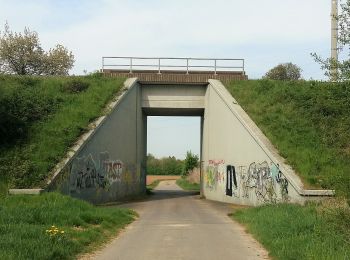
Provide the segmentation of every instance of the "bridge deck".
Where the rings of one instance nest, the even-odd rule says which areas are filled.
[[[188,73],[185,71],[163,71],[160,73],[155,70],[140,70],[136,71],[122,70],[104,69],[102,72],[109,77],[125,77],[130,78],[137,77],[142,82],[161,82],[184,83],[206,83],[210,79],[216,79],[225,82],[233,80],[247,80],[248,76],[243,72],[222,71],[218,71],[216,74],[210,71],[192,71]]]
[[[224,82],[234,80],[246,80],[247,78],[245,71],[244,59],[220,59],[216,58],[212,59],[204,58],[173,58],[165,57],[161,58],[143,57],[102,57],[102,72],[107,76],[113,77],[118,76],[130,78],[131,77],[137,77],[141,82],[164,83],[207,83],[209,79],[216,79]]]

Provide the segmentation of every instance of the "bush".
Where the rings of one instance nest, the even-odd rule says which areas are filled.
[[[277,80],[299,80],[301,77],[301,68],[300,68],[296,65],[292,63],[286,63],[284,64],[280,64],[273,68],[265,74],[264,78],[268,79]]]
[[[82,81],[82,80],[75,79],[70,81],[69,81],[64,84],[63,83],[62,90],[63,92],[72,93],[79,93],[84,91],[87,90],[90,84],[87,82]]]
[[[198,155],[193,154],[191,151],[187,151],[186,158],[184,164],[183,176],[187,176],[189,172],[190,171],[197,167],[198,167],[199,162],[199,158]]]
[[[56,109],[57,105],[59,102],[58,98],[48,94],[47,92],[39,91],[40,85],[38,81],[30,77],[19,78],[19,77],[8,78],[4,76],[0,78],[1,85],[0,92],[0,144],[10,143],[20,138],[25,138],[29,127],[32,123],[43,118]]]

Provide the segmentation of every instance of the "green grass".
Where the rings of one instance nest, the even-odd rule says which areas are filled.
[[[6,181],[1,179],[0,177],[0,201],[3,198],[7,196],[8,190],[8,185]]]
[[[252,233],[264,246],[269,252],[273,259],[281,259],[286,260],[291,259],[296,259],[300,260],[307,259],[350,259],[350,211],[348,207],[334,207],[334,201],[331,206],[313,205],[302,206],[289,204],[270,205],[254,208],[243,209],[235,212],[232,217],[246,226],[248,231]]]
[[[200,191],[200,184],[196,183],[192,183],[185,179],[185,178],[181,178],[177,180],[176,179],[176,184],[182,188],[184,190],[196,191]]]
[[[49,172],[65,155],[70,147],[83,132],[87,131],[87,125],[104,112],[103,108],[121,88],[124,78],[105,78],[96,76],[76,77],[30,77],[0,76],[0,92],[5,93],[0,101],[9,108],[1,111],[4,116],[10,118],[3,124],[9,128],[2,131],[5,133],[18,132],[15,136],[8,135],[6,140],[2,140],[0,151],[0,174],[7,177],[10,187],[25,188],[37,187],[45,185]],[[83,82],[89,88],[77,93],[71,92],[69,86],[72,79]],[[17,125],[10,126],[13,118]]]
[[[117,234],[118,231],[134,220],[135,214],[131,210],[118,208],[113,208],[95,207],[88,203],[55,193],[46,193],[39,196],[10,196],[0,200],[0,259],[74,259],[77,254],[88,252],[94,249],[101,244]],[[64,234],[59,234],[51,238],[46,231],[53,225],[60,230],[64,230]]]
[[[147,189],[151,191],[152,190],[156,187],[157,187],[161,180],[156,180],[151,183],[152,184],[147,185]]]
[[[154,194],[153,191],[154,188],[157,187],[160,182],[160,180],[156,180],[154,181],[150,184],[146,186],[146,194],[148,195],[152,195]]]
[[[254,81],[237,81],[229,83],[226,87],[252,118],[258,126],[293,167],[302,178],[306,186],[313,187],[334,188],[340,194],[350,198],[350,94],[350,83],[343,83],[339,84],[301,81],[293,82],[288,82],[261,80]]]

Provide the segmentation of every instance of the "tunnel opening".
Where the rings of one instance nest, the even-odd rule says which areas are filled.
[[[176,115],[172,116],[146,116],[146,161],[146,183],[151,187],[160,182],[164,182],[164,185],[159,185],[160,192],[168,195],[173,193],[178,194],[174,185],[179,180],[184,182],[193,184],[193,187],[200,187],[201,179],[201,166],[202,126],[203,116],[196,115],[180,116]],[[187,170],[185,166],[187,156],[187,161],[191,161],[193,166],[194,158],[197,163],[193,169],[189,171],[186,178],[182,178]]]

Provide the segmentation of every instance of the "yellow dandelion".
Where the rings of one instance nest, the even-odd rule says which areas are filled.
[[[61,230],[61,234],[64,234],[66,232],[62,231]]]

